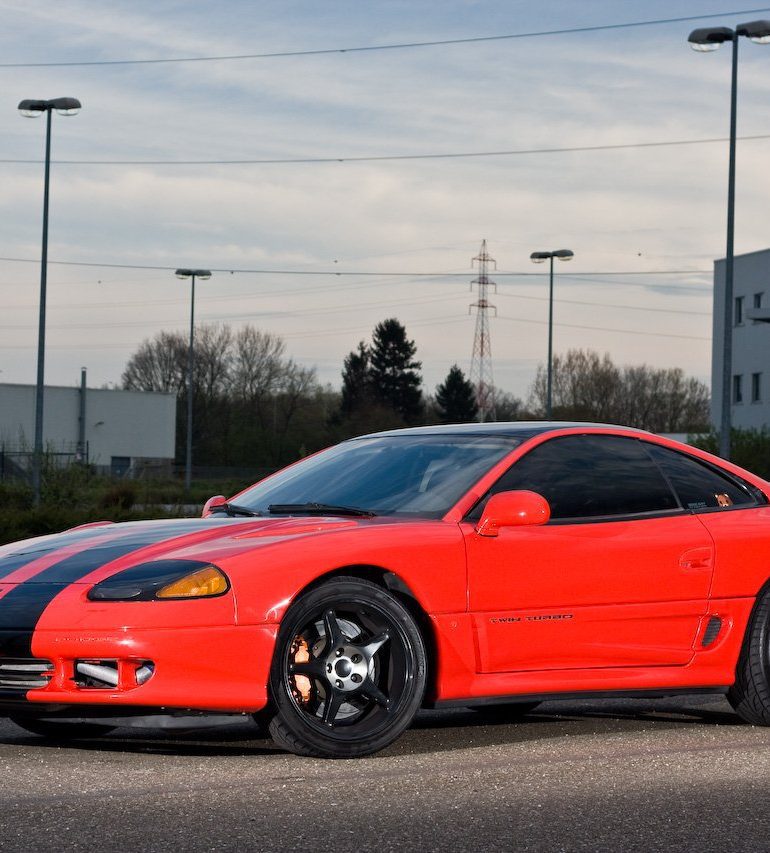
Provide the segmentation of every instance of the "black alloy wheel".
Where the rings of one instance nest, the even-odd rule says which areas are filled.
[[[30,733],[53,740],[71,740],[93,738],[103,736],[114,730],[114,726],[74,721],[43,719],[29,715],[15,714],[8,717],[14,724]]]
[[[408,727],[421,704],[426,684],[426,654],[424,641],[412,615],[398,599],[372,582],[350,577],[337,577],[310,591],[289,608],[281,626],[271,673],[271,692],[275,713],[268,726],[274,742],[297,755],[324,757],[354,757],[369,754],[388,746]]]

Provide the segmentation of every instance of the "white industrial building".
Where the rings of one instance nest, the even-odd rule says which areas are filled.
[[[732,375],[731,379],[732,425],[739,428],[760,428],[770,424],[770,249],[734,256],[732,339]],[[712,389],[711,406],[712,422],[719,426],[722,397],[725,259],[715,261],[712,360]]]
[[[86,388],[83,382],[80,387],[45,386],[44,393],[43,442],[45,450],[63,463],[78,459],[95,466],[102,472],[119,476],[136,475],[153,470],[170,472],[175,456],[176,394]],[[26,468],[34,437],[36,385],[0,384],[0,450],[6,466]]]

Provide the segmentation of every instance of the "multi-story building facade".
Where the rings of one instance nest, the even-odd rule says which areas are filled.
[[[732,372],[730,388],[733,426],[741,428],[759,428],[770,425],[770,249],[734,256],[732,322]],[[712,422],[719,427],[722,401],[722,385],[725,267],[725,259],[715,260],[712,358],[711,405]]]

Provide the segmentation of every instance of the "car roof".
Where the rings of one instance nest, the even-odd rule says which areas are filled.
[[[619,430],[646,435],[651,433],[638,429],[610,424],[575,422],[547,421],[517,421],[513,422],[494,422],[434,425],[383,431],[360,436],[349,440],[377,437],[402,437],[435,435],[442,436],[499,436],[514,437],[520,440],[525,440],[543,433],[568,429],[607,430]]]

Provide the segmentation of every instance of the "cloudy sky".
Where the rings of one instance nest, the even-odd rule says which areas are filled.
[[[468,370],[475,322],[469,314],[471,262],[483,238],[497,263],[497,318],[490,321],[496,385],[523,397],[546,354],[547,268],[529,263],[531,251],[570,247],[576,259],[556,269],[555,350],[586,346],[610,354],[618,363],[678,366],[706,381],[710,373],[712,260],[724,254],[727,150],[728,133],[729,50],[697,55],[685,43],[691,28],[770,17],[770,9],[713,0],[540,0],[398,0],[366,2],[140,0],[31,2],[1,0],[0,109],[0,382],[35,381],[45,119],[23,119],[15,108],[22,98],[78,97],[84,105],[78,117],[54,117],[46,381],[73,385],[86,365],[91,385],[118,382],[129,353],[160,329],[185,329],[189,321],[189,284],[173,277],[175,266],[211,267],[213,278],[199,285],[196,312],[200,320],[253,324],[284,337],[288,353],[337,387],[343,358],[382,318],[397,316],[417,343],[428,391],[443,379],[453,362]],[[770,247],[768,137],[739,142],[736,252]],[[741,41],[739,137],[769,135],[770,48]],[[514,35],[524,37],[372,50],[341,49]],[[724,17],[595,30],[588,28],[721,13]],[[404,158],[494,152],[489,156]],[[570,28],[583,32],[531,35]]]

